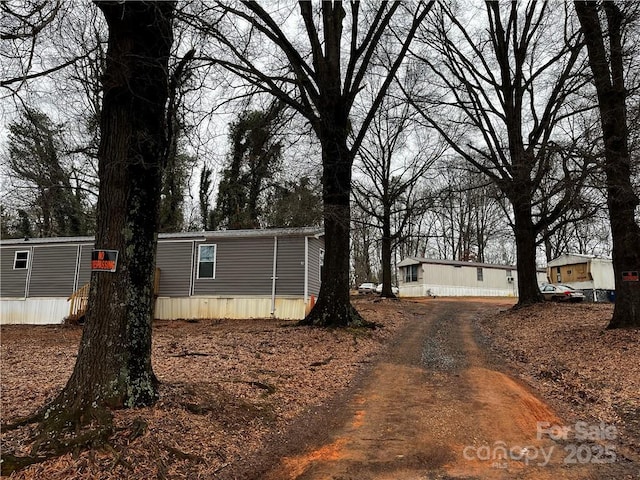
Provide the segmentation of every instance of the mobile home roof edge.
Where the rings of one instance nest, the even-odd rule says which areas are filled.
[[[171,233],[162,233],[158,234],[158,240],[185,239],[198,239],[202,238],[207,239],[223,238],[254,237],[264,237],[311,236],[323,236],[324,232],[322,228],[316,227],[303,227],[301,228],[285,228],[263,229],[213,231],[198,231]],[[81,236],[77,237],[26,238],[0,240],[0,246],[26,246],[34,244],[85,243],[89,244],[94,242],[94,236]]]
[[[402,267],[411,265],[426,264],[443,265],[488,268],[508,270],[517,270],[517,265],[503,265],[483,263],[441,259],[432,259],[416,257],[407,257],[398,264],[398,267]],[[546,270],[542,268],[537,268],[536,269],[541,272]]]
[[[563,266],[574,264],[581,260],[580,264],[581,263],[604,262],[612,262],[611,257],[590,255],[586,254],[570,253],[566,253],[568,254],[563,254],[553,259],[548,262],[548,267]]]

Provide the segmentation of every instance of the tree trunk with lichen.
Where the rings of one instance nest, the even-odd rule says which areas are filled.
[[[631,182],[631,168],[628,144],[629,134],[627,122],[626,101],[628,93],[625,87],[623,36],[625,26],[630,19],[616,2],[591,2],[575,1],[574,6],[584,34],[589,56],[589,62],[594,78],[602,127],[603,140],[605,147],[604,169],[606,176],[608,205],[612,239],[612,259],[615,277],[616,300],[614,314],[607,328],[640,328],[640,283],[636,280],[640,267],[640,227],[635,219],[636,210],[640,202]],[[601,24],[601,8],[606,20],[606,27]],[[605,38],[609,40],[608,51],[605,45]]]
[[[157,381],[151,366],[151,323],[153,318],[155,255],[163,161],[166,145],[166,106],[168,91],[168,61],[172,39],[173,2],[96,2],[109,25],[109,40],[105,73],[102,80],[104,89],[99,156],[100,187],[97,217],[96,248],[119,251],[116,272],[93,272],[84,330],[74,370],[64,389],[44,412],[39,443],[34,451],[54,452],[98,441],[110,434],[110,415],[107,409],[147,406],[157,401]]]

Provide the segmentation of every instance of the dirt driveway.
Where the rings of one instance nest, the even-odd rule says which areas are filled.
[[[431,301],[407,305],[406,312],[412,319],[384,358],[377,362],[352,395],[325,419],[310,419],[306,438],[323,439],[315,444],[294,443],[271,471],[263,477],[270,480],[298,479],[305,480],[502,479],[640,479],[630,462],[610,462],[616,456],[615,445],[608,439],[605,426],[585,425],[588,435],[576,439],[575,430],[561,430],[568,426],[542,401],[525,386],[504,373],[478,343],[472,325],[473,316],[496,305],[482,302]]]

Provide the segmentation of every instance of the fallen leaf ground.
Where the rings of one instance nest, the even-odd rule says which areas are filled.
[[[294,421],[348,389],[406,323],[401,302],[358,299],[355,305],[366,319],[385,325],[376,331],[324,330],[296,327],[290,322],[270,320],[224,320],[155,322],[153,368],[161,382],[159,402],[151,408],[115,412],[117,431],[110,448],[71,454],[27,468],[10,476],[16,479],[163,479],[232,478],[245,458],[255,455],[272,439],[285,432]],[[597,419],[618,426],[622,445],[630,455],[640,454],[640,331],[604,331],[612,306],[586,305],[544,305],[516,311],[497,312],[476,321],[485,342],[505,364],[571,418],[591,422]],[[81,333],[80,327],[60,326],[3,326],[0,357],[2,362],[2,423],[27,415],[54,397],[71,373]],[[27,454],[32,428],[3,433],[2,450]],[[140,432],[139,425],[149,425]]]
[[[513,373],[535,388],[543,398],[553,405],[572,426],[581,421],[593,426],[604,424],[615,427],[617,434],[616,442],[619,452],[640,462],[640,330],[607,330],[606,327],[612,315],[613,304],[555,304],[547,303],[516,310],[509,310],[481,319],[478,323],[485,339],[493,351],[506,360]]]
[[[385,326],[375,330],[326,330],[295,326],[293,322],[260,320],[156,321],[153,330],[153,369],[160,381],[160,400],[154,407],[115,412],[117,431],[110,449],[71,454],[27,468],[10,476],[17,479],[159,479],[233,478],[234,465],[260,448],[267,437],[284,430],[300,414],[324,403],[349,386],[359,372],[370,363],[405,321],[398,301],[359,301],[359,309],[366,318]],[[31,414],[57,394],[71,374],[81,334],[81,327],[59,326],[3,326],[1,348],[2,372],[2,423]],[[2,451],[28,455],[31,427],[3,434]],[[143,435],[131,440],[141,419],[149,426]]]

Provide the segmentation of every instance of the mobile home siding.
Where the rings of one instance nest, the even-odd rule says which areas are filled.
[[[615,290],[615,278],[611,259],[578,254],[565,254],[550,261],[547,268],[548,280],[551,284],[565,283],[584,291],[587,301],[604,302],[611,301],[612,294]]]
[[[401,275],[399,280],[400,292],[402,296],[423,296],[427,295],[448,296],[517,296],[517,270],[515,266],[445,260],[415,258],[411,257],[400,262],[399,266]],[[418,268],[418,281],[405,282],[406,269],[414,265]],[[539,270],[537,274],[539,283],[546,279],[546,272]]]
[[[309,256],[308,260],[309,264],[308,277],[309,294],[317,296],[319,292],[321,283],[320,274],[320,251],[323,250],[323,242],[317,238],[313,237],[308,237],[309,252]]]
[[[191,287],[190,281],[192,272],[194,241],[159,241],[157,249],[156,267],[160,269],[160,282],[158,296],[189,296]]]
[[[301,229],[278,229],[270,231],[197,232],[159,235],[156,267],[160,269],[160,280],[156,311],[158,318],[209,318],[213,316],[233,318],[253,318],[273,316],[280,318],[302,318],[308,305],[308,295],[317,295],[320,287],[319,255],[323,244],[320,230],[313,228]],[[89,282],[91,278],[91,253],[94,248],[94,240],[90,237],[71,237],[58,239],[0,240],[0,256],[2,275],[0,283],[2,299],[0,317],[1,323],[59,323],[68,313],[68,298],[71,293]],[[215,277],[211,279],[197,279],[198,244],[215,244]],[[29,268],[13,270],[15,251],[29,251]],[[277,240],[277,248],[275,293],[273,289],[274,247]]]
[[[300,296],[304,294],[304,237],[283,237],[278,239],[277,249],[276,295],[292,296]]]
[[[213,238],[209,240],[196,243],[196,268],[194,268],[194,295],[270,295],[272,283],[273,251],[273,237],[268,240],[264,238]],[[215,279],[197,279],[197,252],[198,246],[203,244],[216,244],[216,254]]]
[[[449,265],[436,265],[424,264],[424,279],[425,283],[445,285],[454,285],[462,287],[493,288],[501,288],[505,286],[507,274],[509,270],[487,267],[469,267]],[[482,269],[483,280],[478,280],[478,268]]]
[[[86,244],[80,246],[80,260],[77,283],[76,284],[76,289],[80,288],[90,282],[91,276],[91,253],[94,248],[93,244]]]
[[[33,250],[33,257],[31,263],[31,271],[28,292],[29,297],[55,297],[68,296],[72,294],[74,290],[76,268],[77,252],[78,250],[77,245],[71,244],[70,245],[50,246],[36,246]]]
[[[26,296],[26,291],[29,268],[14,270],[13,268],[14,264],[15,252],[20,251],[29,251],[29,262],[31,261],[32,251],[32,247],[21,246],[19,247],[2,247],[0,255],[0,265],[2,273],[0,280],[0,296],[5,297],[16,297],[21,298]]]

